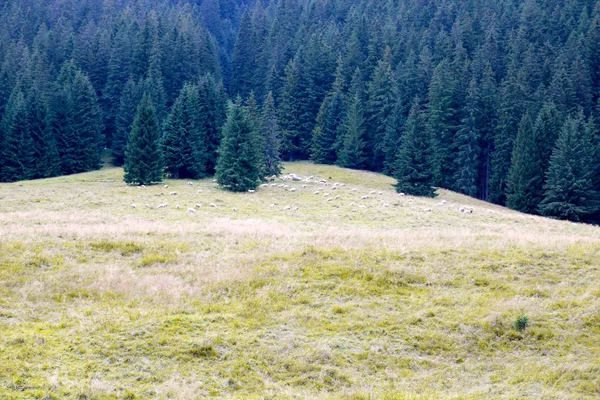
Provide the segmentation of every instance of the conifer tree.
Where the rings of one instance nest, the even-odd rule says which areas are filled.
[[[207,157],[205,132],[203,130],[202,121],[199,120],[199,95],[196,87],[190,84],[186,84],[181,91],[171,110],[164,124],[164,133],[162,139],[162,158],[165,169],[174,179],[198,179],[206,174]]]
[[[317,123],[313,135],[313,142],[311,158],[317,163],[328,164],[334,164],[336,160],[337,146],[339,140],[340,132],[345,116],[345,111],[346,107],[343,90],[344,90],[343,65],[340,58],[338,61],[338,68],[336,74],[336,79],[332,90],[322,103],[320,111],[317,117]]]
[[[27,114],[25,99],[21,89],[17,86],[13,91],[6,106],[5,114],[0,124],[0,181],[7,182],[13,182],[32,178],[34,173],[34,150],[29,128]]]
[[[528,114],[526,114],[521,121],[512,157],[512,160],[507,179],[507,198],[506,203],[509,208],[527,213],[537,213],[543,195],[544,173],[542,165],[542,161],[535,135],[533,124]]]
[[[398,101],[397,84],[396,78],[393,72],[391,62],[391,49],[387,46],[384,56],[378,63],[373,73],[373,77],[368,86],[368,101],[367,105],[368,113],[367,127],[369,138],[369,152],[373,154],[369,164],[371,169],[378,171],[383,171],[386,159],[385,155],[386,139],[386,132],[387,128],[394,111],[395,105]]]
[[[240,105],[234,103],[230,108],[227,120],[223,128],[223,138],[220,146],[216,169],[216,179],[218,184],[227,190],[235,192],[243,192],[256,189],[260,183],[261,167],[259,154],[260,150],[257,146],[255,127],[247,111]]]
[[[545,190],[540,210],[543,215],[560,219],[566,219],[574,221],[584,221],[597,213],[600,206],[597,189],[594,185],[593,176],[596,171],[590,167],[594,161],[592,150],[591,136],[582,116],[568,118],[561,130],[550,160],[550,166],[546,176]]]
[[[111,153],[113,157],[114,164],[118,166],[123,166],[125,155],[125,151],[128,139],[137,110],[139,104],[143,95],[142,84],[130,78],[123,89],[121,96],[120,103],[115,122],[116,130],[113,137]]]
[[[424,118],[422,107],[418,97],[412,105],[406,124],[405,131],[398,153],[393,175],[398,182],[394,185],[396,191],[410,195],[429,197],[435,197],[436,193],[433,187],[434,178],[432,170],[431,155],[431,142]]]
[[[455,147],[457,148],[455,180],[455,186],[458,191],[472,197],[476,197],[478,194],[479,167],[481,150],[480,146],[481,136],[480,128],[481,114],[479,92],[476,81],[472,80],[469,88],[468,97],[465,109],[466,115],[456,136],[456,142]]]
[[[162,182],[163,176],[162,159],[160,145],[160,132],[159,125],[154,107],[149,96],[144,96],[138,107],[128,142],[125,154],[124,177],[124,181],[130,185],[147,185]]]
[[[536,119],[534,127],[534,133],[541,162],[541,167],[544,174],[549,168],[551,154],[562,126],[562,122],[558,111],[554,105],[551,103],[543,106]]]
[[[277,112],[275,108],[272,92],[269,92],[263,104],[261,120],[261,131],[263,147],[264,168],[261,176],[279,176],[282,170],[282,166],[280,154],[281,140],[281,133],[279,129],[277,118]]]
[[[250,94],[253,81],[255,49],[253,49],[251,16],[247,9],[242,18],[233,54],[232,69],[231,92],[235,95],[239,95],[245,98]]]
[[[361,169],[366,167],[367,159],[365,133],[365,120],[362,108],[362,103],[358,94],[354,94],[353,98],[349,99],[347,109],[345,113],[345,120],[340,132],[341,142],[338,153],[338,165],[346,168]]]
[[[227,99],[221,84],[217,82],[213,75],[209,74],[203,76],[198,80],[199,108],[198,118],[202,125],[202,130],[205,134],[206,148],[206,165],[205,170],[207,174],[214,174],[218,155],[218,150],[222,136],[222,128],[226,118],[227,106]]]
[[[31,88],[25,98],[26,108],[28,116],[28,126],[32,139],[34,164],[32,177],[36,179],[56,176],[60,174],[60,163],[56,141],[48,123],[49,119],[49,112],[45,96],[37,89]]]

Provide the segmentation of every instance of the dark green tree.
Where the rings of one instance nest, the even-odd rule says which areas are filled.
[[[216,168],[216,179],[218,184],[227,190],[235,192],[243,192],[256,189],[260,182],[262,167],[260,163],[260,150],[257,146],[255,126],[244,107],[238,104],[232,104],[230,108],[226,122],[223,128],[223,137],[219,151],[219,156]]]
[[[255,71],[255,58],[256,50],[253,45],[252,25],[250,13],[248,9],[243,15],[239,29],[236,43],[233,54],[231,88],[231,93],[235,95],[239,95],[245,98],[249,95],[252,88],[254,69]]]
[[[507,198],[506,203],[509,208],[527,213],[537,213],[543,195],[544,173],[542,165],[542,161],[535,135],[533,124],[529,115],[525,114],[520,124],[515,145],[513,152],[511,166],[507,178]]]
[[[543,215],[560,219],[566,219],[574,221],[584,221],[596,213],[600,207],[597,190],[593,182],[595,170],[592,166],[594,161],[592,148],[591,136],[582,116],[567,119],[560,133],[552,154],[549,170],[546,175],[543,200],[540,206],[540,210]]]
[[[455,163],[455,186],[458,191],[472,197],[478,197],[481,147],[480,148],[481,138],[481,121],[480,94],[475,80],[472,80],[469,88],[467,101],[465,111],[466,115],[456,136],[456,145],[457,151]]]
[[[562,121],[557,109],[552,103],[550,103],[543,106],[536,119],[534,127],[534,133],[536,142],[538,147],[538,151],[541,161],[541,167],[545,174],[549,167],[550,163],[550,158],[556,142],[557,138],[562,126]]]
[[[416,98],[411,109],[406,123],[405,132],[398,153],[393,175],[397,182],[394,186],[397,192],[416,196],[433,197],[437,196],[433,187],[434,179],[431,160],[432,153],[431,148],[432,146],[425,120],[420,100]]]
[[[159,125],[154,107],[149,96],[144,96],[138,107],[128,142],[125,154],[124,177],[124,181],[130,185],[147,185],[161,182],[163,178],[162,158],[160,144],[160,132]]]
[[[25,99],[23,94],[18,86],[13,91],[6,106],[4,117],[0,124],[0,181],[7,182],[13,182],[32,178],[35,172],[34,148],[30,133]]]
[[[222,128],[226,119],[227,105],[227,99],[222,86],[211,73],[203,76],[198,80],[199,108],[198,118],[201,122],[203,131],[205,136],[206,150],[206,165],[204,169],[207,174],[214,174],[218,155],[218,150],[222,136]]]
[[[114,164],[121,167],[124,163],[125,151],[128,139],[137,110],[139,104],[143,95],[142,84],[132,79],[129,79],[122,91],[119,108],[116,117],[116,130],[113,137],[111,152]]]
[[[264,168],[261,176],[279,176],[283,168],[281,161],[281,133],[279,129],[277,117],[277,112],[275,108],[273,96],[271,92],[269,92],[263,104],[262,110],[261,127],[262,142],[264,145],[263,150]]]
[[[199,97],[197,88],[190,84],[186,84],[181,91],[171,110],[164,124],[164,131],[161,144],[162,150],[163,163],[166,172],[176,179],[197,179],[206,175],[207,155],[206,146],[207,142],[201,120],[199,120]]]
[[[325,164],[334,164],[336,161],[337,146],[339,139],[340,133],[345,117],[346,103],[345,105],[344,91],[343,65],[340,58],[338,62],[338,67],[334,84],[332,90],[322,103],[320,111],[317,117],[317,123],[313,135],[313,141],[311,157],[315,162]]]

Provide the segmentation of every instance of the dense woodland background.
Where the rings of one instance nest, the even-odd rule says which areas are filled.
[[[138,104],[150,101],[160,134],[164,167],[173,177],[194,178],[214,174],[229,99],[235,103],[230,113],[246,113],[258,137],[263,172],[277,172],[278,155],[286,160],[311,159],[318,162],[383,172],[398,178],[398,191],[432,196],[431,186],[439,186],[530,213],[587,222],[600,221],[600,0],[209,0],[187,1],[147,0],[3,0],[0,9],[0,181],[13,181],[89,171],[99,167],[104,148],[108,148],[118,165],[125,162],[126,151]]]

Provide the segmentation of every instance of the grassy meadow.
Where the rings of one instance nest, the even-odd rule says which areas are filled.
[[[443,190],[435,200],[396,195],[387,176],[306,163],[290,163],[284,172],[347,184],[336,189],[316,183],[278,181],[253,193],[233,194],[221,191],[213,181],[168,181],[155,187],[127,187],[122,181],[122,169],[112,168],[68,177],[0,185],[0,399],[193,399],[198,398],[269,399],[588,399],[600,398],[600,228],[528,216]],[[525,330],[514,325],[519,316],[529,321]],[[460,213],[461,206],[473,208],[473,214]]]

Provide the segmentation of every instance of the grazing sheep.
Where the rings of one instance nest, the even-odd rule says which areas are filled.
[[[291,206],[286,206],[286,208],[285,206],[283,210],[286,211],[291,209]]]
[[[339,196],[335,196],[336,201],[338,198],[339,200],[341,196],[337,195]]]
[[[289,192],[296,192],[296,189],[295,188],[291,188],[290,190],[289,188]]]
[[[141,185],[140,188],[145,188],[146,186],[145,185]]]
[[[369,199],[369,196],[363,196],[362,195],[361,200],[365,200]]]
[[[412,199],[408,199],[407,201],[408,203],[412,203],[414,201]]]
[[[378,195],[383,195],[383,192],[380,191],[379,193],[378,191]]]
[[[153,208],[149,205],[151,204],[146,203],[145,206],[147,208]]]
[[[269,185],[272,187],[276,187],[278,185],[274,184]]]
[[[169,206],[166,204],[162,204],[158,206],[157,209],[161,209],[166,208]]]
[[[405,193],[398,193],[398,196],[405,196]]]
[[[190,181],[189,183],[188,181],[188,185],[191,186],[193,185],[193,182]]]
[[[260,186],[264,188],[270,186],[267,184],[263,184]]]
[[[443,204],[447,204],[447,201],[445,200],[443,200],[439,203]]]
[[[237,208],[235,207],[233,207],[232,210],[233,212],[237,212]]]
[[[373,195],[377,193],[376,191],[371,191],[370,194]]]
[[[286,186],[282,184],[281,184],[277,186],[280,188],[284,188]]]
[[[337,190],[337,186],[333,185],[335,186],[332,186],[332,190]]]
[[[310,176],[306,179],[309,180],[315,179],[314,178],[314,176]]]
[[[331,195],[328,193],[326,193],[322,196],[324,197],[328,197]]]
[[[355,188],[354,188],[350,191],[355,192],[358,190]]]
[[[293,208],[293,211],[298,211],[299,210],[299,206],[298,208],[297,206]]]
[[[306,188],[309,186],[305,184],[301,186],[303,187],[301,188]]]
[[[384,203],[383,206],[385,208],[389,207],[391,205],[387,203]]]
[[[164,185],[164,188],[168,188],[170,186],[168,185]]]
[[[318,190],[313,193],[315,195],[319,195],[320,194],[320,190],[319,192]]]
[[[351,207],[355,206],[355,204],[356,203],[352,202],[348,205]]]
[[[203,206],[200,204],[196,204],[195,206],[196,208],[200,208]]]
[[[328,198],[326,202],[330,202],[334,200],[332,198]]]
[[[215,179],[213,179],[212,182],[215,183],[218,181]]]
[[[210,207],[215,208],[217,208],[216,204],[212,203],[210,203]]]
[[[196,192],[198,193],[202,193],[203,192],[202,189],[200,189]]]
[[[192,208],[189,208],[186,210],[190,213],[196,213],[196,210]]]
[[[170,192],[170,195],[175,196],[178,194],[176,191],[172,191],[174,192]]]
[[[346,184],[345,183],[341,183],[340,186],[345,187],[346,187]]]
[[[136,204],[131,204],[131,208],[133,209],[137,209],[137,208]]]
[[[248,190],[248,193],[256,193],[256,190]]]
[[[177,204],[175,208],[178,209],[180,209],[181,208],[179,204]]]

